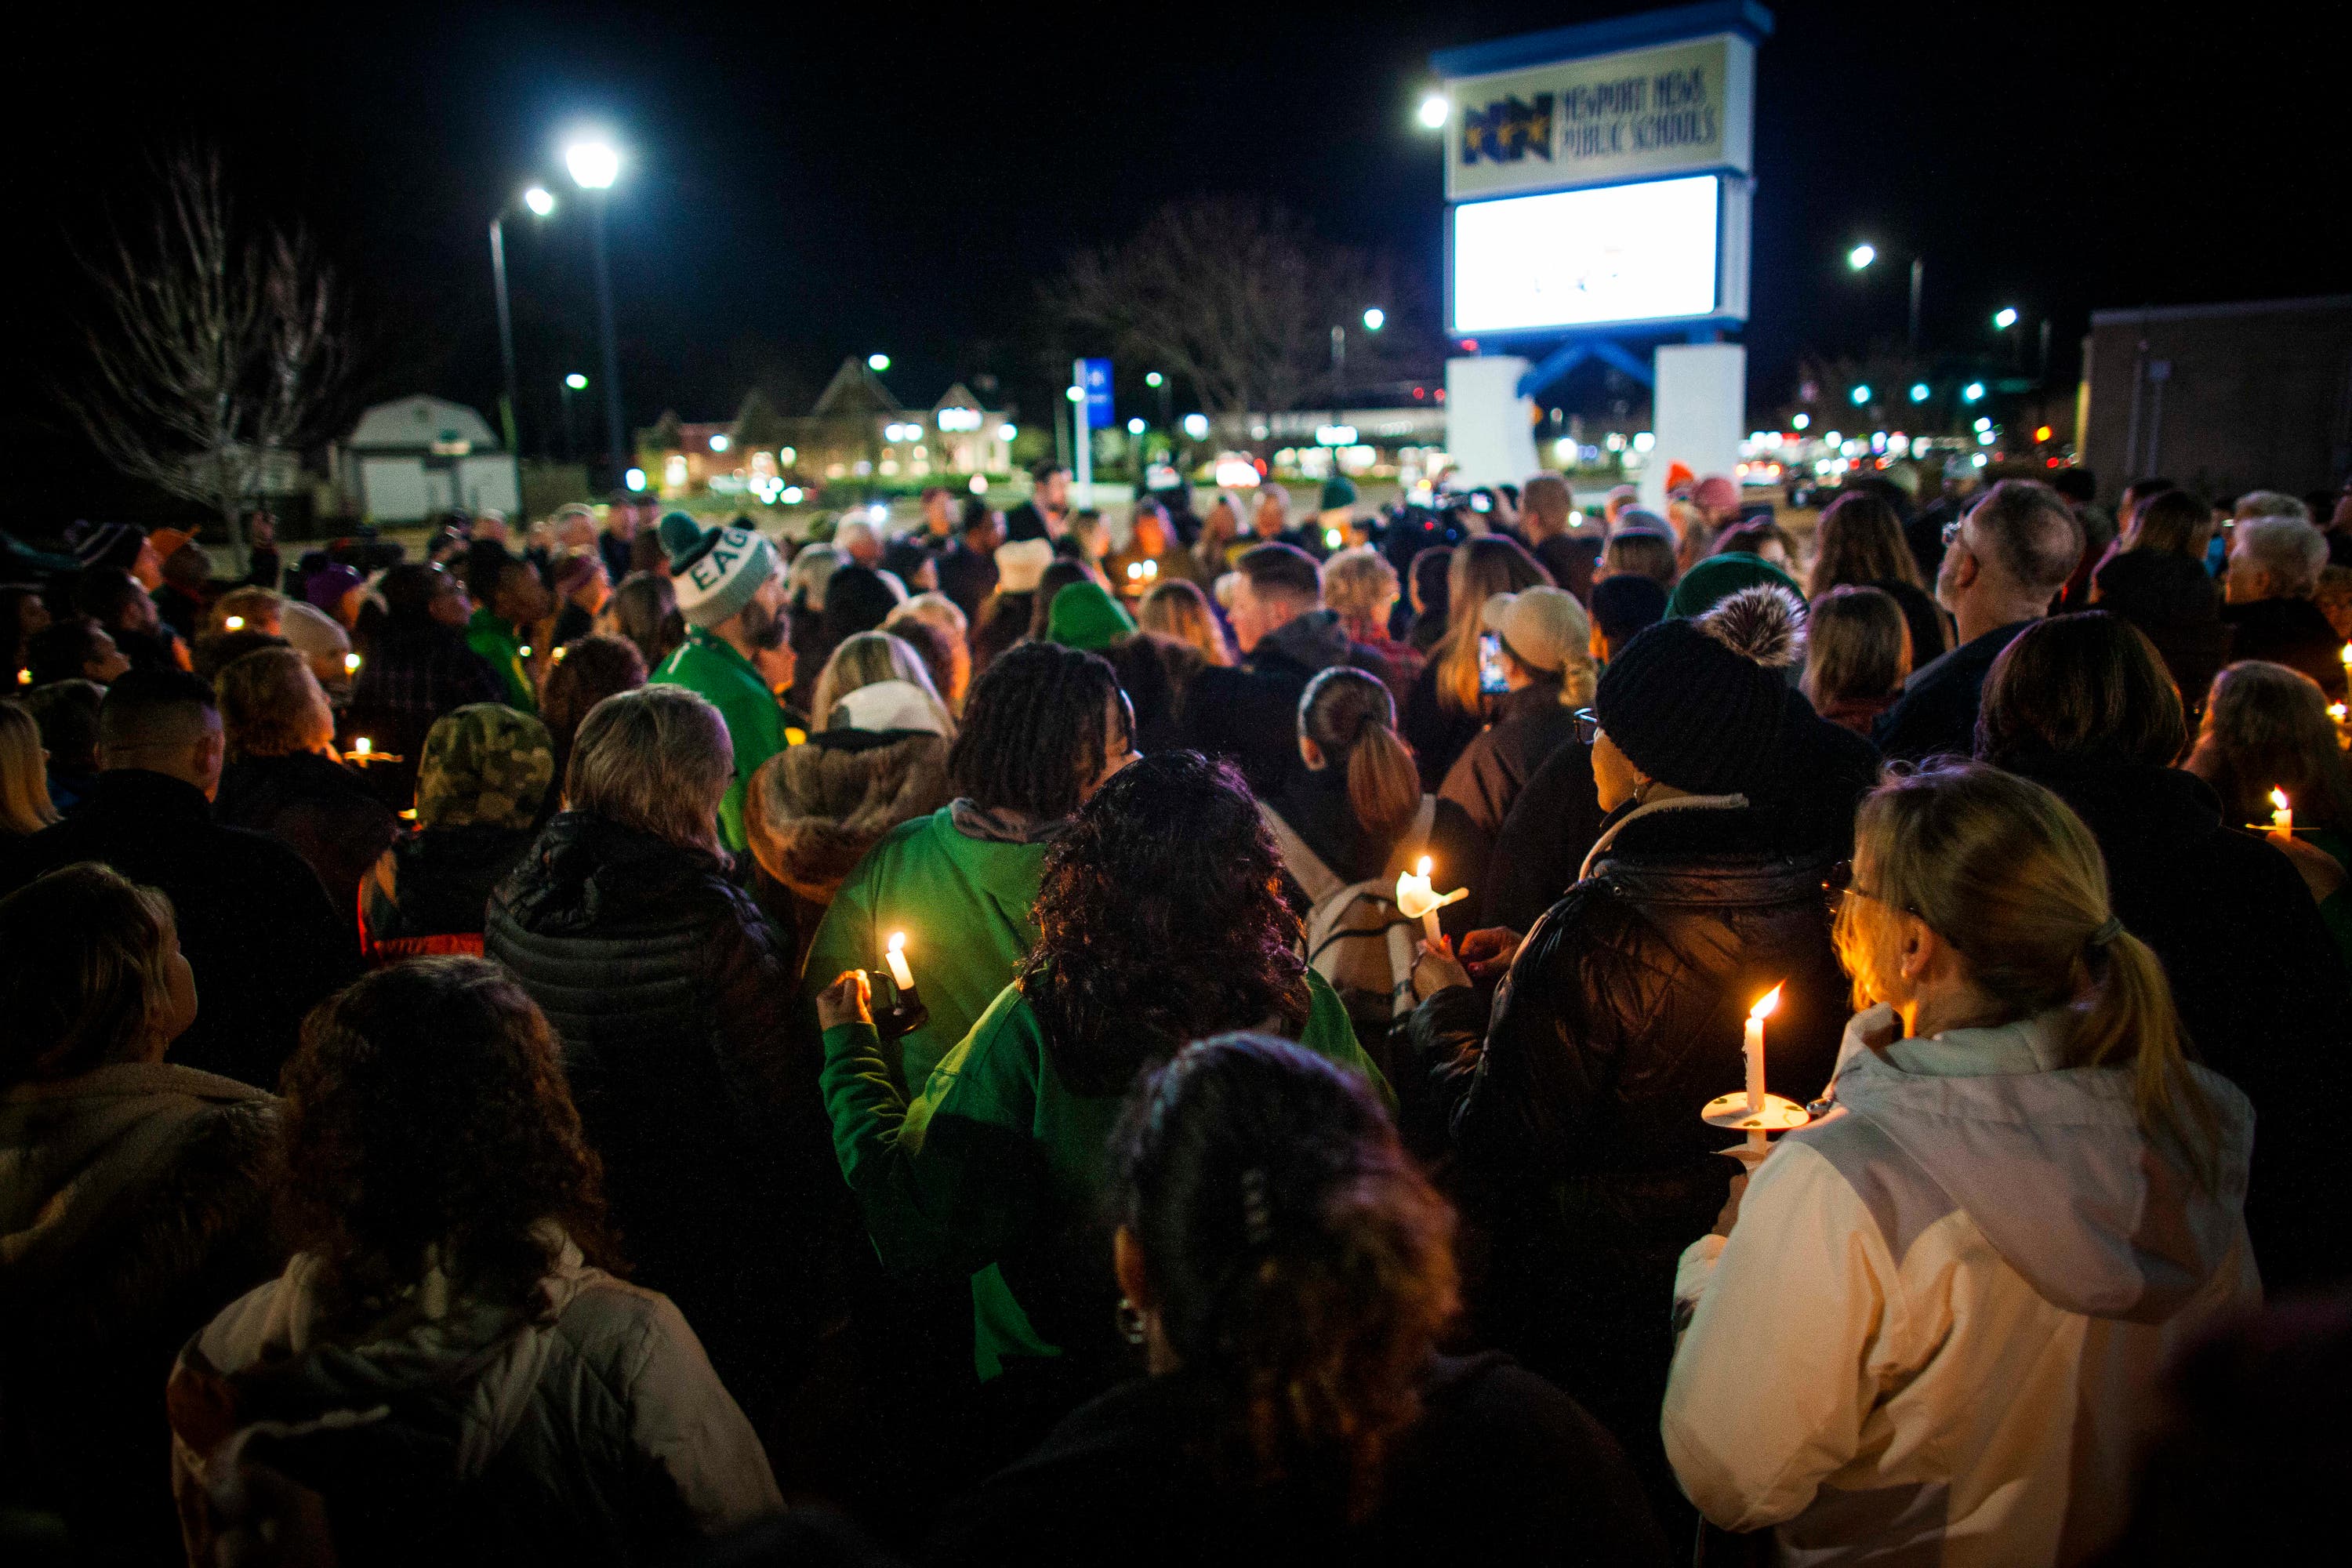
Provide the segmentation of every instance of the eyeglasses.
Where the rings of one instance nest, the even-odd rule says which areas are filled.
[[[1940,535],[1942,545],[1948,550],[1960,541],[1966,518],[1962,516],[1951,519],[1943,525]]]
[[[1840,860],[1832,865],[1823,878],[1822,887],[1830,913],[1833,918],[1841,912],[1849,896],[1878,903],[1897,912],[1916,915],[1916,911],[1895,904],[1876,894],[1853,884],[1854,869],[1852,860]]]
[[[1580,744],[1590,747],[1595,744],[1601,731],[1601,721],[1593,710],[1588,707],[1576,710],[1570,717],[1574,727],[1574,739]]]

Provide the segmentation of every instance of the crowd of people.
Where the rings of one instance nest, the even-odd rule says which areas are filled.
[[[929,490],[909,531],[860,508],[802,541],[619,497],[533,524],[453,518],[415,553],[370,536],[284,558],[265,519],[238,574],[185,531],[81,524],[51,553],[10,546],[0,633],[16,689],[0,713],[0,1539],[13,1561],[268,1563],[1150,1560],[1591,1561],[2011,1563],[2149,1561],[2271,1491],[2213,1448],[2344,1373],[2352,1301],[2328,1226],[2352,1193],[2330,1133],[2352,1090],[2352,497],[2209,499],[2143,479],[2107,514],[2083,472],[1927,494],[1856,479],[1813,518],[1766,515],[1722,477],[1581,508],[1560,475],[1373,510],[1336,478],[1299,513],[1282,487],[1140,497],[1122,518],[1084,509],[1051,464],[1011,511]],[[1700,1110],[1743,1089],[1803,1124],[1738,1147]],[[2326,1500],[2303,1495],[2267,1525],[2319,1528]]]

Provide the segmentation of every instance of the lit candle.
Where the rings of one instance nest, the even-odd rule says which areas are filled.
[[[32,670],[27,667],[20,668],[17,674],[17,682],[21,685],[30,685],[33,681]]]
[[[362,660],[361,654],[355,652],[346,654],[343,658],[343,667],[347,674],[355,674],[361,667]]]
[[[246,624],[245,618],[238,616],[230,616],[225,618],[224,625],[226,630],[232,632],[242,630]]]
[[[521,645],[519,648],[519,655],[521,658],[528,659],[532,657],[533,649],[530,645]]]
[[[895,984],[902,992],[914,990],[914,984],[910,969],[904,953],[906,939],[903,932],[894,932],[888,937],[886,962]]]
[[[1126,569],[1126,575],[1130,582],[1139,582],[1143,575],[1142,563],[1129,563]]]
[[[2292,837],[2294,830],[2293,814],[2289,799],[2282,790],[2273,788],[2269,796],[2273,808],[2270,834],[2273,837]]]
[[[1433,864],[1431,858],[1424,856],[1419,858],[1415,871],[1399,874],[1395,901],[1406,918],[1422,920],[1428,942],[1434,946],[1441,939],[1437,911],[1447,905],[1466,898],[1466,889],[1459,889],[1442,896],[1433,893],[1430,879]]]
[[[1782,986],[1777,985],[1753,1004],[1746,1022],[1744,1042],[1746,1109],[1751,1115],[1764,1110],[1766,1102],[1765,1074],[1765,1018],[1776,1009],[1780,997]]]
[[[372,741],[369,737],[362,736],[354,740],[354,755],[363,760],[372,754]]]
[[[1156,560],[1146,560],[1140,563],[1142,575],[1147,580],[1156,579],[1159,568]]]

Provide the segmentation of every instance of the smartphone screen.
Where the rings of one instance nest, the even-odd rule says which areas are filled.
[[[1479,646],[1480,690],[1488,694],[1501,694],[1507,690],[1501,654],[1501,639],[1497,634],[1487,633],[1481,636]]]

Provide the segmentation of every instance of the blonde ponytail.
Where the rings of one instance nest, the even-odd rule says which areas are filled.
[[[2143,941],[2117,926],[2112,938],[2090,942],[2085,965],[2092,985],[2090,1000],[2071,1039],[2070,1065],[2094,1067],[2132,1065],[2137,1117],[2145,1134],[2179,1149],[2209,1190],[2219,1178],[2215,1162],[2221,1130],[2214,1108],[2189,1071],[2187,1042],[2159,957]]]
[[[1351,808],[1367,836],[1375,843],[1391,849],[1409,828],[1418,810],[1423,789],[1414,758],[1392,728],[1384,723],[1368,722],[1360,732],[1347,762],[1347,784]]]

